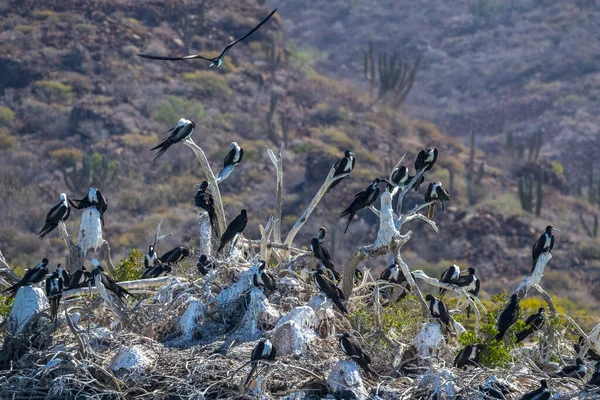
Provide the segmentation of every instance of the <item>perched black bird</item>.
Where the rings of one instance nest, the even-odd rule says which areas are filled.
[[[399,266],[395,263],[387,267],[380,275],[380,280],[382,280],[402,286],[403,292],[398,296],[397,300],[402,300],[408,293],[411,289],[410,285],[406,279]],[[392,294],[394,290],[393,291],[393,287],[390,295]]]
[[[538,313],[532,315],[527,318],[526,323],[526,328],[517,334],[517,342],[521,342],[533,333],[541,329],[544,324],[545,320],[545,310],[543,307],[538,309]]]
[[[214,234],[215,233],[216,237],[220,237],[220,233],[215,209],[214,204],[214,199],[208,183],[207,181],[203,181],[200,185],[195,196],[195,206],[204,210],[207,211]]]
[[[261,339],[253,350],[251,356],[252,367],[250,372],[245,382],[245,386],[249,383],[257,367],[259,361],[265,360],[266,361],[273,361],[276,356],[276,349],[268,339]]]
[[[56,271],[63,281],[63,286],[68,287],[69,283],[71,279],[71,275],[68,271],[64,269],[60,263],[57,266]]]
[[[242,148],[236,142],[232,142],[228,148],[228,152],[224,160],[224,169],[230,166],[236,166],[241,163],[243,158],[244,152]]]
[[[454,361],[454,367],[458,368],[463,369],[467,366],[479,367],[479,359],[480,353],[485,347],[485,345],[477,344],[472,345],[468,345],[459,352],[456,357]]]
[[[60,196],[61,201],[56,205],[50,209],[46,216],[44,227],[40,231],[38,235],[39,238],[42,239],[49,233],[57,227],[60,221],[65,221],[69,218],[70,212],[70,208],[67,196],[65,193],[61,193]]]
[[[264,19],[257,25],[247,33],[241,37],[228,44],[221,53],[218,57],[208,58],[198,54],[194,55],[190,55],[181,57],[170,57],[150,55],[142,54],[138,54],[139,57],[150,59],[162,60],[175,61],[195,59],[201,59],[206,61],[210,61],[209,67],[219,67],[223,64],[224,58],[228,52],[233,46],[249,37],[251,35],[270,19],[277,10],[275,9]]]
[[[156,278],[161,276],[170,274],[172,272],[172,268],[170,265],[166,264],[162,264],[157,262],[153,267],[146,268],[143,274],[142,275],[141,279],[145,279]]]
[[[361,192],[355,194],[354,199],[349,207],[343,211],[339,218],[342,218],[348,215],[348,220],[346,224],[344,232],[346,233],[349,226],[356,213],[360,210],[368,207],[376,201],[379,196],[380,192],[378,186],[380,179],[376,178],[370,185],[368,188]]]
[[[550,399],[551,395],[551,393],[548,389],[546,380],[541,380],[540,383],[541,386],[537,390],[526,393],[520,400],[546,400]]]
[[[275,290],[276,288],[275,277],[274,279],[273,275],[265,271],[266,265],[264,261],[261,261],[261,264],[257,272],[253,276],[253,282],[254,286],[259,287],[263,287],[269,290]]]
[[[8,293],[8,297],[10,298],[14,297],[20,288],[24,286],[34,285],[40,283],[45,277],[48,273],[47,266],[49,262],[47,258],[44,258],[41,263],[37,265],[33,268],[28,270],[20,280],[14,285],[4,290],[5,293]]]
[[[600,361],[600,354],[597,353],[594,349],[590,348],[583,356],[585,357],[583,358],[589,358],[594,361]],[[578,355],[579,353],[580,355],[581,350],[585,345],[586,340],[583,336],[579,336],[578,341],[579,342],[574,344],[574,349]]]
[[[460,287],[465,287],[468,293],[476,297],[478,296],[480,289],[480,281],[475,275],[475,268],[470,267],[467,271],[468,271],[468,275],[461,276],[456,280],[455,284]],[[471,305],[469,303],[466,310],[467,314],[467,318],[470,318]]]
[[[430,294],[428,294],[425,299],[425,300],[429,302],[429,306],[432,317],[440,320],[448,330],[451,330],[450,316],[444,303]]]
[[[390,183],[388,185],[388,191],[392,192],[394,186],[401,187],[409,183],[410,179],[409,172],[407,167],[403,165],[399,165],[398,167],[394,169],[390,175],[389,179]]]
[[[181,118],[175,127],[166,132],[171,134],[169,136],[156,146],[149,151],[159,150],[154,160],[155,161],[159,159],[171,146],[175,144],[183,141],[192,135],[194,131],[195,127],[195,123],[191,121]]]
[[[424,175],[420,175],[422,176],[414,183],[413,188],[416,193],[420,187],[420,185],[424,183],[425,179]],[[406,185],[410,184],[416,177],[417,176],[409,176],[408,181],[407,179]]]
[[[418,173],[421,169],[425,168],[425,172],[431,169],[435,163],[437,159],[438,155],[438,150],[434,148],[429,148],[420,151],[417,156],[415,163],[415,168]]]
[[[319,243],[323,243],[326,235],[327,231],[325,227],[320,227],[319,230],[317,237]]]
[[[91,262],[93,266],[92,273],[93,278],[96,287],[99,287],[101,283],[107,290],[115,294],[118,298],[122,300],[127,296],[136,297],[128,291],[117,283],[113,278],[108,275],[104,273],[104,269],[99,263],[97,259],[92,259]]]
[[[50,304],[50,308],[51,320],[54,321],[57,319],[58,311],[59,306],[63,291],[63,279],[58,272],[54,272],[50,277],[46,278],[46,296]]]
[[[190,250],[184,247],[177,247],[165,253],[161,256],[159,258],[160,263],[165,264],[173,264],[178,263],[190,255]]]
[[[155,267],[156,266],[161,263],[160,262],[157,254],[155,251],[153,246],[149,246],[149,249],[145,256],[144,261],[144,266],[146,269]]]
[[[511,390],[507,385],[496,380],[492,381],[488,381],[485,385],[479,387],[481,391],[488,396],[492,398],[503,400],[508,400],[507,396],[510,394]]]
[[[348,332],[343,334],[338,334],[339,340],[339,346],[342,351],[361,367],[364,371],[372,374],[377,375],[370,367],[371,359],[359,346],[351,341]]]
[[[341,277],[335,269],[335,265],[331,259],[331,257],[326,247],[320,242],[318,238],[312,238],[310,246],[314,256],[318,259],[322,261],[324,266],[331,271],[336,281],[339,281]]]
[[[456,283],[460,276],[460,271],[461,273],[459,266],[456,265],[452,265],[446,269],[442,274],[440,280],[440,282],[449,284],[452,283]],[[446,291],[446,289],[440,288],[439,289],[439,293],[440,297],[442,297]]]
[[[95,188],[91,187],[85,197],[79,200],[68,199],[71,206],[78,210],[85,209],[93,206],[97,209],[100,214],[100,218],[102,222],[102,225],[104,225],[104,221],[103,216],[107,209],[107,202],[101,191]]]
[[[208,275],[208,270],[214,268],[214,259],[211,257],[204,254],[202,254],[199,258],[196,265],[200,273],[204,276]]]
[[[68,284],[67,289],[74,289],[83,287],[87,287],[91,283],[93,283],[92,274],[86,270],[85,266],[83,264],[80,269],[74,272],[69,280]]]
[[[445,202],[450,200],[449,194],[440,182],[434,182],[429,184],[426,192],[424,198],[425,202],[440,201],[442,205],[442,213],[445,209]],[[435,210],[435,202],[429,205],[428,214],[428,219],[433,219]]]
[[[596,363],[595,367],[595,371],[590,379],[587,384],[590,385],[600,386],[600,361]]]
[[[533,264],[531,272],[532,273],[534,272],[537,261],[540,255],[545,252],[551,252],[554,245],[554,237],[551,231],[560,231],[551,226],[547,226],[545,232],[534,244],[532,248],[532,252]]]
[[[227,227],[220,240],[220,245],[216,252],[220,252],[225,246],[228,243],[238,234],[241,234],[247,225],[248,219],[247,213],[245,209],[242,209],[240,214],[235,218],[232,221]]]
[[[499,341],[503,338],[507,330],[516,322],[518,318],[519,308],[519,301],[517,295],[513,294],[511,297],[510,301],[505,308],[499,315],[497,323],[497,327],[499,332],[496,336],[496,340]]]
[[[355,154],[350,151],[345,151],[345,156],[334,164],[335,171],[333,176],[335,177],[347,173],[351,173],[355,165]],[[333,182],[328,189],[327,193],[342,181],[344,177]]]
[[[576,365],[567,365],[562,368],[557,374],[557,376],[562,377],[568,377],[576,379],[583,379],[587,372],[587,368],[581,358],[576,358]]]
[[[325,294],[345,315],[349,312],[343,303],[345,299],[343,292],[331,281],[324,276],[324,272],[322,268],[318,267],[314,273],[314,280],[315,284],[319,290]]]

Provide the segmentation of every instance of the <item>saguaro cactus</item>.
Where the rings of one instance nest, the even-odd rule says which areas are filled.
[[[84,154],[81,167],[66,168],[62,170],[64,181],[68,189],[74,192],[83,190],[91,186],[105,187],[109,184],[113,182],[116,176],[116,169],[117,165],[115,161],[111,161],[105,156],[99,153],[95,153],[90,156]]]

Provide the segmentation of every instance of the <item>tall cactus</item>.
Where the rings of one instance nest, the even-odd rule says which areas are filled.
[[[90,156],[86,154],[83,157],[81,167],[65,168],[62,170],[64,182],[69,190],[73,192],[84,190],[91,186],[104,187],[113,182],[116,176],[116,171],[117,163],[108,159],[107,157],[99,153],[95,153]]]
[[[278,48],[273,40],[264,42],[262,48],[265,54],[265,58],[267,63],[268,68],[271,74],[271,79],[274,80],[275,74],[277,70],[281,64],[282,60],[282,52],[278,50]]]
[[[594,217],[593,228],[588,227],[586,223],[582,213],[579,214],[579,215],[581,223],[587,235],[592,238],[596,238],[598,234],[598,215],[594,215]]]
[[[544,174],[543,170],[540,166],[538,169],[537,179],[536,200],[536,216],[540,216],[543,203],[543,178]]]
[[[268,132],[273,141],[277,143],[277,136],[275,132],[275,122],[272,120],[275,115],[279,98],[279,94],[276,91],[272,90],[271,93],[269,109],[266,115],[266,123]]]
[[[535,200],[535,215],[540,216],[543,204],[543,199],[544,195],[543,186],[544,173],[542,168],[538,166],[536,172],[529,172],[525,173],[518,178],[518,189],[520,202],[523,210],[531,213],[534,212],[534,198]],[[535,186],[535,197],[534,194],[534,184]]]

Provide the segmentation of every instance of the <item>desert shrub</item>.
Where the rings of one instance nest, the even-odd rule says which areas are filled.
[[[45,97],[49,102],[62,101],[67,101],[71,99],[74,94],[70,86],[57,81],[43,80],[34,82],[35,92]]]
[[[203,70],[201,70],[191,73],[186,73],[183,78],[194,85],[200,94],[217,101],[226,99],[232,94],[232,90],[229,87],[228,82],[226,77],[217,73]]]
[[[342,130],[335,127],[316,127],[311,129],[311,136],[316,137],[320,139],[326,143],[331,144],[340,148],[341,149],[351,149],[360,144],[348,136],[348,134]]]
[[[0,129],[0,151],[5,150],[7,150],[11,148],[15,145],[17,141],[16,138],[12,137],[6,130],[2,129]]]
[[[314,66],[317,62],[326,57],[326,54],[322,53],[315,49],[307,47],[302,48],[302,49],[297,46],[293,45],[289,47],[289,61],[291,66],[295,69],[307,73],[313,71]]]
[[[117,267],[115,267],[115,279],[118,281],[126,281],[139,279],[142,273],[143,265],[143,259],[144,255],[138,250],[134,248],[130,252],[127,258],[122,259]]]
[[[0,320],[4,320],[9,314],[12,307],[12,303],[14,302],[14,298],[10,298],[0,293]]]
[[[349,117],[348,111],[344,108],[335,104],[327,103],[318,103],[315,108],[311,114],[311,118],[312,122],[324,125],[336,125],[343,121],[347,120]]]
[[[204,107],[202,103],[190,100],[182,97],[174,96],[168,96],[153,113],[153,119],[167,126],[174,126],[181,117],[197,122],[198,119],[204,115]]]
[[[66,148],[64,149],[60,149],[54,150],[50,152],[50,158],[59,164],[60,167],[73,167],[77,163],[82,161],[83,153],[79,149],[73,148]]]
[[[12,124],[14,120],[15,114],[10,108],[6,107],[0,106],[0,125],[4,125],[4,126]]]
[[[159,141],[155,135],[143,135],[132,133],[118,137],[119,140],[124,146],[136,148],[137,147],[143,147],[154,146]]]

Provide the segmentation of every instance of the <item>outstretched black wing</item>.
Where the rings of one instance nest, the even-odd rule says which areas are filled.
[[[142,54],[136,54],[140,57],[148,59],[162,60],[175,61],[185,60],[196,59],[202,59],[208,61],[212,61],[212,59],[204,57],[200,55],[191,55],[180,57],[171,57],[161,56]]]
[[[241,37],[228,44],[219,56],[218,58],[223,58],[227,53],[233,46],[249,37],[251,35],[270,19],[277,10],[278,9],[274,9],[272,12],[257,25],[247,33]]]

